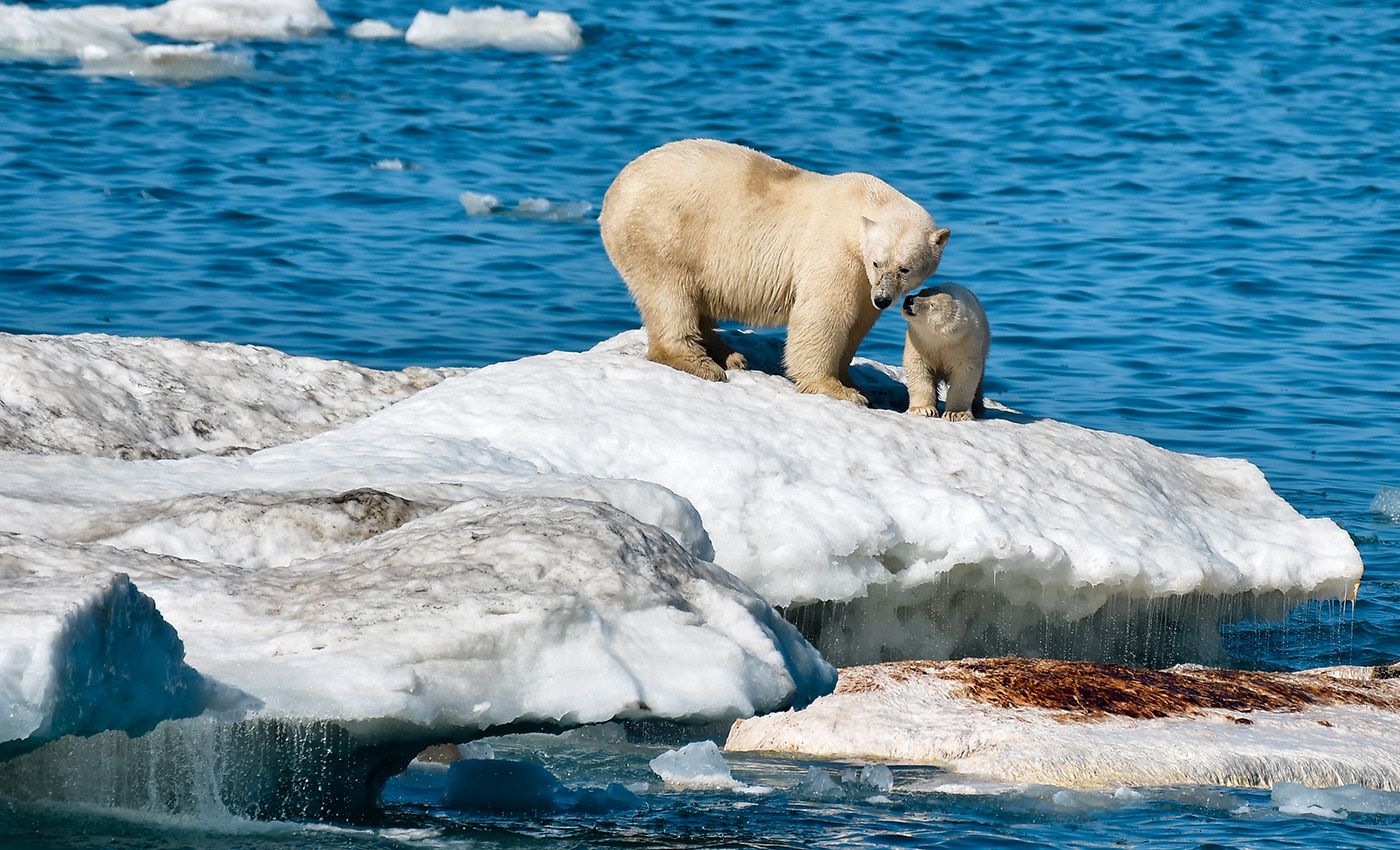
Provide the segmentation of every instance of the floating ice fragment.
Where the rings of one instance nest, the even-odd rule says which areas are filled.
[[[670,750],[652,759],[649,763],[650,768],[669,786],[685,790],[708,789],[735,790],[744,784],[734,779],[717,745],[713,741],[706,740],[688,744],[677,750]]]
[[[350,26],[347,30],[347,35],[353,38],[368,40],[378,40],[398,38],[403,35],[404,31],[383,20],[373,19],[364,19]]]
[[[1370,504],[1370,511],[1392,522],[1400,523],[1400,488],[1382,487]]]
[[[814,766],[808,768],[802,779],[792,790],[792,796],[805,800],[821,802],[831,802],[842,801],[846,800],[846,795],[840,784],[830,776],[826,770]]]
[[[418,170],[419,166],[411,162],[407,162],[398,158],[385,158],[377,161],[371,165],[371,169],[378,170],[393,171]]]
[[[1283,782],[1275,785],[1271,794],[1271,802],[1284,814],[1306,814],[1332,819],[1344,819],[1349,813],[1393,815],[1400,814],[1400,792],[1379,790],[1356,785],[1327,788],[1315,788],[1291,782]]]
[[[542,221],[580,221],[592,218],[593,203],[585,201],[554,202],[543,198],[527,198],[519,200],[513,208],[504,209],[502,203],[495,195],[465,191],[458,197],[469,216],[494,214],[506,215],[517,218]]]
[[[465,191],[459,195],[459,200],[468,215],[475,216],[489,214],[502,206],[500,201],[495,195]]]
[[[541,11],[533,17],[521,10],[508,10],[497,6],[465,12],[454,7],[445,15],[422,10],[415,17],[404,36],[408,43],[423,47],[469,49],[492,48],[518,52],[565,53],[576,50],[583,45],[581,30],[576,22],[564,12]]]
[[[522,218],[550,221],[573,221],[587,219],[593,208],[590,202],[584,201],[554,202],[541,198],[528,198],[518,201],[513,214]]]
[[[245,52],[219,52],[211,41],[193,45],[164,44],[147,46],[138,50],[113,55],[100,48],[89,48],[79,53],[83,73],[93,75],[158,79],[182,82],[190,82],[230,77],[247,76],[253,72],[253,65],[250,55]]]

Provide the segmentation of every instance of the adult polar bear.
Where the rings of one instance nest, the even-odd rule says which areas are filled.
[[[715,140],[695,139],[669,143],[641,155],[622,170],[607,191],[600,216],[603,244],[638,306],[649,336],[648,358],[712,381],[725,381],[724,368],[745,369],[745,358],[725,345],[715,328],[716,320],[734,320],[752,326],[788,326],[784,366],[800,392],[823,394],[864,405],[868,402],[851,381],[848,369],[853,355],[882,310],[919,286],[937,267],[950,232],[939,228],[923,208],[876,177],[859,173],[825,175],[807,171],[748,148]]]

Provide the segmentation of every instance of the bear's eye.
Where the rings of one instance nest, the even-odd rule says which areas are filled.
[[[899,270],[900,274],[907,275],[910,271],[910,269],[906,267],[901,267]]]
[[[872,262],[873,267],[877,269],[880,268],[880,262],[876,261]]]

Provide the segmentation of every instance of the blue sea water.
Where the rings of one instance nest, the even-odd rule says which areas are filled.
[[[555,2],[583,25],[584,48],[562,57],[492,51],[440,51],[347,38],[343,28],[367,16],[406,26],[424,0],[323,0],[338,29],[320,37],[244,43],[252,74],[192,83],[81,76],[73,62],[0,58],[0,330],[18,333],[98,332],[246,342],[372,366],[477,365],[558,349],[581,350],[639,321],[601,247],[593,214],[509,215],[519,199],[598,205],[611,178],[633,156],[670,139],[703,135],[747,143],[812,170],[875,172],[921,203],[954,232],[939,275],[979,293],[994,327],[988,394],[1031,414],[1139,436],[1174,450],[1249,458],[1301,513],[1333,518],[1354,535],[1367,567],[1355,606],[1310,605],[1282,624],[1244,624],[1226,636],[1238,664],[1282,668],[1390,661],[1400,655],[1400,524],[1371,502],[1400,481],[1400,11],[1394,4],[1284,2],[928,3]],[[307,828],[231,833],[0,808],[0,845],[40,846],[382,847],[426,842],[432,846],[933,846],[1386,847],[1400,839],[1397,817],[1355,814],[1339,821],[1278,814],[1265,793],[1194,790],[1169,799],[1076,801],[895,795],[893,804],[809,803],[778,794],[741,809],[725,794],[658,795],[642,813],[526,819],[463,817],[422,805],[397,785],[379,830],[338,832]],[[904,326],[886,316],[860,354],[897,363]],[[469,216],[457,198],[465,191],[497,195],[504,211]],[[753,770],[790,775],[794,765],[758,761]],[[614,754],[606,770],[631,771],[636,763]]]

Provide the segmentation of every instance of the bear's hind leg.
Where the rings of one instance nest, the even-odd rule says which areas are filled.
[[[681,287],[665,283],[646,289],[647,297],[636,299],[648,334],[648,359],[707,380],[721,382],[727,380],[724,370],[704,349],[699,310],[693,297],[687,297]]]
[[[968,421],[974,419],[974,410],[981,407],[981,371],[975,366],[965,366],[954,370],[949,376],[943,419],[950,421]]]
[[[727,344],[719,333],[713,318],[703,315],[700,320],[700,327],[702,338],[702,344],[707,354],[720,364],[726,369],[743,370],[748,368],[746,358]]]

